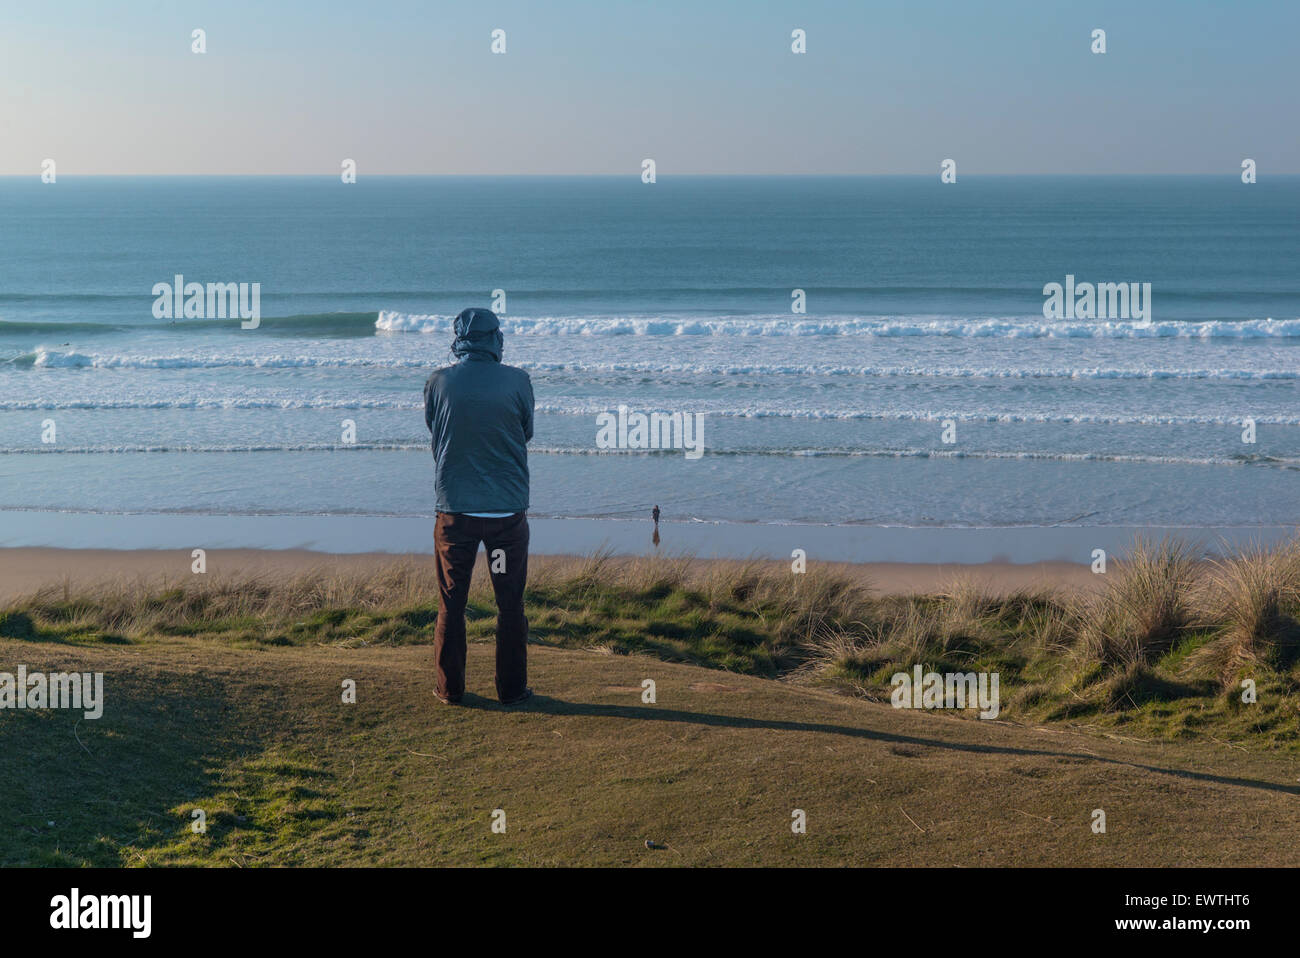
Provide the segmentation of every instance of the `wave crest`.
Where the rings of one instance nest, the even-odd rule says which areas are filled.
[[[1236,321],[1164,321],[1142,326],[1129,322],[1053,322],[1021,318],[910,317],[906,316],[798,318],[775,316],[691,318],[687,317],[501,317],[503,332],[519,335],[750,336],[946,336],[962,338],[1089,338],[1112,339],[1165,338],[1300,338],[1300,320],[1257,319]],[[380,311],[374,325],[378,331],[451,334],[454,316]]]

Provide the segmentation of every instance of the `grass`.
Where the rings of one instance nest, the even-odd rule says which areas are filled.
[[[0,670],[104,670],[106,717],[92,722],[66,711],[0,711],[0,865],[617,864],[850,864],[963,863],[1031,864],[1216,863],[1229,827],[1258,864],[1284,856],[1249,824],[1294,815],[1294,755],[1300,723],[1297,627],[1300,551],[1296,544],[1205,562],[1181,544],[1137,542],[1094,594],[996,593],[965,580],[933,595],[877,595],[848,571],[814,569],[797,576],[780,563],[699,563],[688,559],[618,560],[608,555],[537,563],[527,595],[537,707],[509,711],[482,697],[490,687],[494,608],[482,568],[470,600],[471,709],[443,709],[432,704],[433,569],[399,562],[380,573],[271,579],[47,590],[0,608]],[[919,664],[932,671],[998,671],[1002,721],[887,708],[891,676]],[[1135,844],[1111,847],[1091,840],[1088,814],[1105,803],[1128,812]],[[787,824],[791,808],[808,808],[817,828],[794,842]],[[992,847],[962,837],[975,821],[1009,843]],[[486,830],[493,808],[512,816],[505,837]],[[340,682],[356,681],[357,705],[341,704]],[[658,703],[641,702],[643,678],[658,682]],[[667,852],[647,852],[644,839],[667,840]],[[1245,681],[1253,682],[1258,701],[1242,702]],[[191,828],[199,808],[207,828]]]
[[[1203,562],[1187,544],[1137,540],[1092,594],[994,593],[967,579],[933,595],[877,595],[846,571],[792,573],[779,562],[698,563],[688,558],[618,560],[603,552],[578,560],[536,563],[526,597],[533,642],[618,655],[640,654],[742,674],[795,681],[877,701],[889,699],[891,676],[919,664],[933,672],[999,672],[1005,719],[1028,722],[1069,722],[1163,738],[1217,736],[1250,745],[1292,746],[1300,733],[1300,539],[1273,550],[1254,548],[1227,558]],[[188,636],[243,649],[313,645],[347,648],[429,645],[436,625],[436,583],[431,565],[407,561],[377,572],[244,581],[191,579],[182,585],[115,587],[76,593],[51,588],[0,610],[0,638],[78,646],[149,643]],[[479,569],[467,614],[470,638],[491,638],[495,612],[486,574]],[[1245,680],[1254,681],[1258,702],[1240,702]]]
[[[1125,669],[1152,663],[1169,651],[1193,627],[1192,592],[1196,582],[1197,564],[1194,550],[1185,543],[1169,540],[1154,544],[1139,538],[1119,573],[1106,581],[1106,587],[1098,600],[1090,604],[1078,621],[1084,657],[1108,670]]]
[[[6,662],[19,650],[31,669],[81,668],[105,671],[108,703],[100,721],[56,711],[0,713],[0,865],[140,866],[559,865],[1052,865],[1295,864],[1295,850],[1276,836],[1300,828],[1293,756],[1211,742],[1151,746],[1111,737],[905,712],[824,690],[653,659],[537,646],[529,661],[538,696],[526,709],[503,709],[490,697],[492,644],[471,642],[466,708],[435,705],[427,647],[338,648],[298,645],[251,650],[191,637],[125,647],[0,642]],[[809,834],[795,837],[789,826],[794,808],[807,812]],[[1090,827],[1093,808],[1106,809],[1110,832],[1095,836]],[[641,702],[642,679],[656,680],[657,703]],[[343,679],[357,682],[356,705],[341,702]],[[508,816],[506,834],[489,828],[496,808]],[[193,830],[195,810],[205,814],[205,831]]]

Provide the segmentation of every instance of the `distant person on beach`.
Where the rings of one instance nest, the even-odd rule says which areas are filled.
[[[657,526],[659,522],[661,513],[658,505],[656,504],[652,510],[652,519],[655,525]]]
[[[526,512],[530,501],[526,443],[533,437],[534,399],[530,378],[525,371],[501,363],[504,342],[498,318],[490,309],[472,308],[462,311],[454,322],[453,364],[433,371],[424,388],[425,420],[432,437],[436,495],[435,554],[439,596],[434,648],[437,671],[436,698],[447,704],[459,703],[465,688],[466,646],[465,610],[479,544],[485,545],[497,609],[495,691],[506,706],[523,702],[534,694],[527,684],[526,647],[528,628],[524,607],[529,538]]]

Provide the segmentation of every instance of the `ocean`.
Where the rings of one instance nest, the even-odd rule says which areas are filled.
[[[530,371],[537,401],[531,515],[621,527],[660,505],[666,523],[705,524],[714,545],[745,525],[743,553],[761,550],[764,526],[785,546],[790,526],[952,530],[1133,529],[1281,529],[1298,524],[1300,460],[1300,177],[1265,177],[1253,185],[1216,177],[939,177],[632,177],[306,178],[0,178],[0,544],[113,545],[131,528],[155,530],[130,544],[167,545],[166,518],[206,517],[210,527],[279,529],[328,520],[348,541],[383,550],[395,519],[431,531],[432,466],[420,395],[428,371],[448,361],[451,318],[464,307],[504,302],[505,361]],[[620,409],[700,416],[705,452],[598,448],[597,417]],[[244,330],[238,318],[156,318],[154,286],[184,282],[259,284],[260,325]],[[1045,285],[1150,283],[1145,318],[1044,317]],[[301,545],[318,539],[298,532],[232,544]],[[800,289],[806,312],[791,311]]]

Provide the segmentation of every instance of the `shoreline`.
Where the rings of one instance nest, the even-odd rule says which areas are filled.
[[[1099,548],[1112,558],[1124,554],[1138,537],[1157,541],[1166,537],[1186,541],[1212,555],[1236,551],[1247,545],[1275,545],[1296,535],[1296,526],[1173,527],[1169,526],[1085,526],[925,527],[663,520],[656,531],[648,517],[640,519],[530,518],[531,548],[535,555],[586,555],[603,550],[617,556],[692,556],[702,559],[754,559],[790,562],[794,550],[802,550],[810,562],[972,566],[990,563],[1021,565],[1050,562],[1087,566]],[[310,515],[126,514],[0,510],[0,550],[27,548],[124,551],[193,550],[301,551],[330,555],[431,555],[434,517]]]

